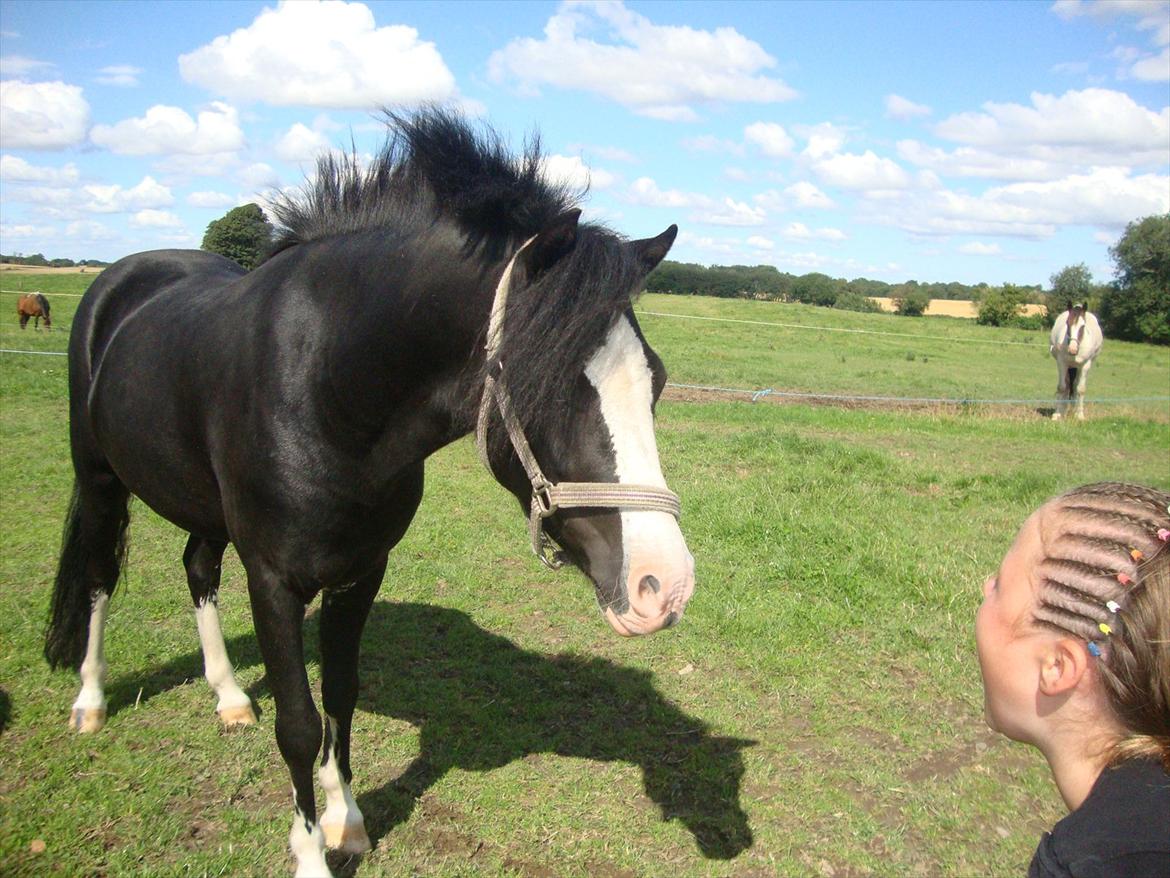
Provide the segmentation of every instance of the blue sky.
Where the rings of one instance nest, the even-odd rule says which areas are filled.
[[[208,223],[235,206],[303,182],[319,150],[343,148],[371,154],[383,139],[375,108],[448,101],[489,122],[518,147],[537,128],[548,156],[547,173],[590,184],[585,216],[633,237],[654,235],[673,222],[682,230],[670,258],[705,264],[770,264],[797,275],[816,270],[845,278],[1043,284],[1063,266],[1084,262],[1102,282],[1113,275],[1108,251],[1129,221],[1170,210],[1170,2],[1143,0],[1028,2],[425,2],[60,2],[0,1],[0,252],[109,259],[157,247],[198,247]]]

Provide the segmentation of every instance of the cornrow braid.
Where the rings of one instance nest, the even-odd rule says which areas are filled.
[[[1033,622],[1086,640],[1098,663],[1098,671],[1110,703],[1128,733],[1113,749],[1114,760],[1142,756],[1159,758],[1170,772],[1170,541],[1170,493],[1136,485],[1108,482],[1079,487],[1047,503],[1044,515],[1053,526],[1045,528],[1044,557],[1036,570],[1037,600]]]

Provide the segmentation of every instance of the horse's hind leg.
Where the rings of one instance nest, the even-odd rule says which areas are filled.
[[[195,607],[196,620],[204,658],[205,676],[209,684],[218,697],[217,711],[223,726],[248,725],[257,722],[250,698],[241,690],[235,679],[231,663],[227,655],[220,623],[217,602],[222,557],[227,543],[202,538],[193,535],[189,538],[183,558],[190,590]]]
[[[109,598],[117,582],[125,552],[124,536],[128,520],[128,490],[111,474],[82,476],[79,472],[67,516],[51,607],[50,623],[46,634],[45,655],[52,667],[69,666],[80,670],[81,690],[71,710],[70,724],[80,732],[96,732],[105,724],[106,715],[104,681],[107,668],[103,645]]]
[[[351,792],[350,740],[352,719],[358,692],[358,656],[361,633],[385,571],[385,560],[376,570],[344,589],[325,591],[322,603],[320,630],[323,705],[325,712],[325,738],[319,778],[326,797],[326,807],[321,819],[326,846],[350,854],[366,853],[371,847],[363,816]]]

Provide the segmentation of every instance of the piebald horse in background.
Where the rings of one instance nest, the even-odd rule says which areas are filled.
[[[38,292],[24,294],[19,297],[17,308],[21,330],[25,329],[30,318],[34,320],[34,330],[39,332],[39,322],[43,317],[47,331],[51,331],[51,319],[49,302],[43,294]]]
[[[328,876],[325,846],[356,854],[370,848],[362,814],[351,792],[350,729],[357,698],[359,640],[393,548],[405,533],[422,498],[424,461],[440,448],[474,431],[487,469],[526,510],[533,549],[551,567],[568,560],[591,580],[603,618],[620,635],[647,634],[677,623],[694,588],[694,564],[678,525],[679,502],[663,480],[654,437],[653,408],[667,380],[663,363],[643,337],[631,301],[674,242],[676,226],[653,238],[630,241],[599,225],[580,223],[573,193],[544,179],[538,141],[517,158],[490,129],[477,130],[454,114],[430,108],[412,117],[392,117],[388,145],[365,167],[355,157],[322,159],[308,191],[281,202],[275,213],[284,230],[271,255],[251,272],[212,252],[168,250],[131,255],[103,271],[79,303],[69,343],[70,433],[75,477],[44,650],[51,666],[79,669],[82,684],[71,718],[78,731],[96,731],[105,721],[103,634],[110,596],[120,575],[131,494],[190,534],[183,558],[205,661],[223,723],[256,721],[249,698],[235,680],[215,608],[222,554],[232,542],[246,572],[253,622],[275,708],[275,737],[292,779],[294,815],[289,839],[299,876]],[[306,672],[301,634],[306,607],[320,593],[321,724]],[[318,755],[326,808],[318,821],[313,766]]]
[[[1058,380],[1056,407],[1052,417],[1056,421],[1064,417],[1075,393],[1076,416],[1079,421],[1084,419],[1084,400],[1086,377],[1103,344],[1103,337],[1097,318],[1081,304],[1075,304],[1057,317],[1050,334],[1050,352],[1057,362]]]

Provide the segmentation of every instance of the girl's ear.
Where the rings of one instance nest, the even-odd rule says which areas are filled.
[[[1077,639],[1065,637],[1052,642],[1042,659],[1039,687],[1043,695],[1052,696],[1064,695],[1074,690],[1085,674],[1092,659],[1085,644]]]

